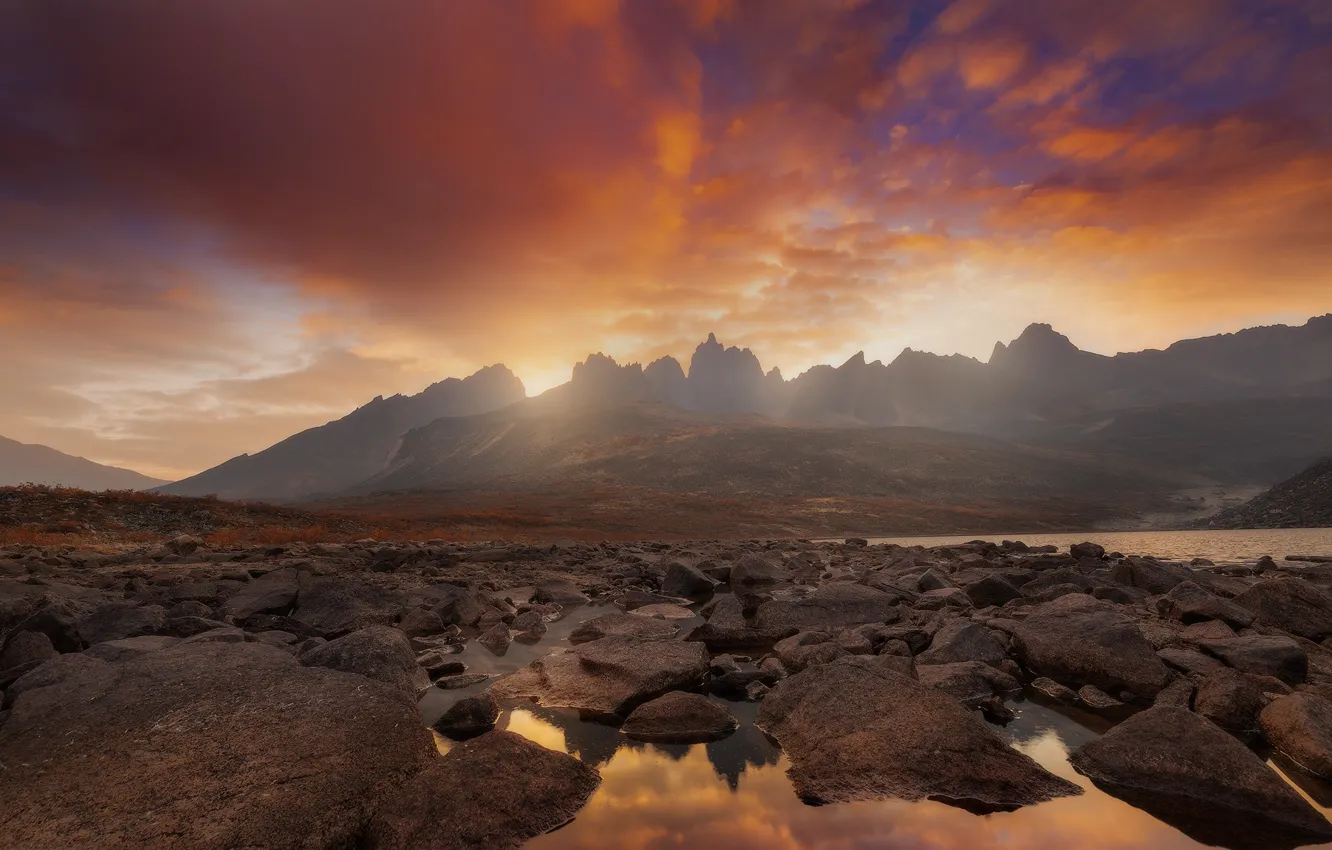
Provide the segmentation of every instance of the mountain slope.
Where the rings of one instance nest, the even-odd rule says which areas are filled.
[[[666,493],[695,493],[715,497],[892,497],[963,504],[986,502],[1018,503],[1069,497],[1088,502],[1118,503],[1169,491],[1186,483],[1183,477],[1072,453],[1021,446],[991,438],[914,428],[826,427],[777,422],[752,415],[703,415],[652,403],[626,403],[602,406],[558,405],[538,399],[487,415],[439,420],[407,434],[383,471],[354,489],[356,493],[414,490],[503,490],[526,491],[627,487]]]
[[[255,455],[242,455],[199,474],[160,489],[167,494],[194,496],[214,494],[227,499],[289,500],[338,492],[378,472],[403,433],[442,417],[465,416],[496,410],[525,398],[523,383],[504,366],[495,364],[464,379],[446,379],[413,396],[379,397],[341,419],[301,432]]]
[[[0,486],[9,486],[24,483],[50,484],[89,490],[145,490],[167,483],[130,470],[98,464],[80,457],[71,456],[45,446],[26,444],[0,437]]]
[[[1313,528],[1332,527],[1332,456],[1311,466],[1294,476],[1275,485],[1243,505],[1227,509],[1218,514],[1207,523],[1210,527],[1229,528]]]

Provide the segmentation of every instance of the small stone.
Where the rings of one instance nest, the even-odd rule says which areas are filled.
[[[476,737],[494,729],[500,710],[498,703],[491,694],[483,693],[460,700],[447,710],[432,727],[437,731],[453,740],[464,740]]]

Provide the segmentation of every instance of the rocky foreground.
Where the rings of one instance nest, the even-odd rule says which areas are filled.
[[[0,549],[0,828],[9,847],[375,847],[408,848],[514,847],[573,818],[601,782],[595,768],[494,727],[503,707],[522,701],[575,708],[641,741],[670,744],[716,741],[737,729],[736,717],[706,694],[761,702],[757,724],[785,750],[795,791],[811,804],[892,798],[940,800],[975,812],[1005,811],[1082,792],[1005,743],[975,712],[998,724],[1013,716],[1006,700],[1020,694],[1102,715],[1114,728],[1072,754],[1073,765],[1099,787],[1205,841],[1232,847],[1287,847],[1332,840],[1332,825],[1264,763],[1270,753],[1310,783],[1332,775],[1332,563],[1263,560],[1243,565],[1180,564],[1107,552],[1090,542],[1063,552],[981,542],[933,549],[800,541],[531,547],[356,543],[209,551],[195,538],[181,536],[162,545],[105,552],[27,547]],[[553,623],[576,612],[590,615],[535,663],[494,680],[457,657],[471,641],[501,656],[513,641],[539,642]],[[463,692],[433,726],[457,742],[442,756],[416,705],[427,687]]]

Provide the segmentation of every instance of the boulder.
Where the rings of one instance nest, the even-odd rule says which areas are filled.
[[[993,606],[1002,606],[1013,600],[1023,598],[1023,592],[1006,580],[997,576],[987,576],[967,585],[964,590],[976,608],[983,608]]]
[[[0,654],[0,673],[24,665],[36,665],[55,657],[60,654],[55,648],[51,640],[44,632],[25,631],[12,634]]]
[[[1046,677],[1037,677],[1031,681],[1031,687],[1038,692],[1058,702],[1066,704],[1076,704],[1079,700],[1078,693],[1067,687]]]
[[[88,611],[83,605],[67,600],[56,600],[39,608],[15,624],[6,639],[4,647],[18,634],[24,632],[38,632],[46,635],[59,653],[79,652],[84,645],[78,629],[78,622]]]
[[[629,738],[653,743],[680,744],[706,743],[728,737],[738,726],[738,720],[725,706],[698,694],[672,691],[637,707],[630,713],[620,730]]]
[[[804,629],[836,630],[865,624],[884,623],[899,618],[896,597],[863,585],[844,583],[822,585],[804,598],[793,600],[774,600],[765,602],[758,607],[754,622],[755,628],[765,631],[776,632]]]
[[[1007,651],[1003,642],[989,629],[963,617],[947,621],[935,634],[928,649],[918,655],[915,662],[919,665],[946,664],[969,661],[975,661],[996,666],[1007,657]]]
[[[494,729],[501,710],[492,694],[484,693],[461,699],[443,713],[433,726],[436,731],[454,740],[464,740],[476,737]]]
[[[466,671],[466,664],[457,658],[456,653],[440,648],[434,648],[426,651],[416,656],[416,663],[429,674],[434,677],[450,676],[460,674]]]
[[[973,811],[1007,810],[1081,792],[1075,785],[1049,773],[999,738],[953,699],[904,676],[845,662],[815,666],[783,680],[764,698],[756,725],[779,741],[791,764],[788,774],[799,797],[812,804],[895,798],[910,800],[932,799],[961,806]]]
[[[1254,622],[1255,614],[1242,606],[1214,595],[1191,581],[1182,581],[1156,602],[1157,611],[1163,616],[1188,624],[1210,621],[1221,621],[1235,628],[1246,628]]]
[[[1038,606],[1014,631],[1014,647],[1023,664],[1033,672],[1071,685],[1093,684],[1111,694],[1127,691],[1139,697],[1151,698],[1169,682],[1171,675],[1133,621],[1109,604],[1084,595],[1070,595]]]
[[[488,606],[480,596],[472,591],[456,585],[442,583],[426,589],[425,595],[432,605],[432,611],[437,614],[445,625],[453,625],[467,627],[476,625],[485,610]]]
[[[299,577],[296,569],[284,568],[269,572],[247,584],[226,599],[222,607],[223,613],[234,618],[238,622],[256,614],[286,615],[291,611],[296,601],[299,589]]]
[[[787,581],[789,577],[786,571],[770,562],[764,558],[752,553],[746,553],[737,560],[732,566],[729,578],[729,582],[732,587],[737,587],[761,584],[769,584]]]
[[[53,683],[22,693],[0,735],[6,770],[0,771],[6,844],[15,847],[358,847],[365,827],[383,797],[427,766],[434,758],[434,745],[415,708],[387,686],[338,671],[300,667],[288,652],[257,644],[180,645],[112,664],[72,655],[85,663]]]
[[[1180,708],[1155,707],[1129,718],[1072,753],[1070,761],[1078,771],[1092,779],[1098,787],[1168,823],[1198,841],[1241,850],[1286,847],[1332,840],[1332,825],[1243,744],[1201,716]]]
[[[1188,679],[1181,678],[1174,681],[1156,695],[1152,705],[1160,707],[1176,707],[1186,709],[1191,708],[1195,687]]]
[[[1308,657],[1304,649],[1292,639],[1274,636],[1250,635],[1228,639],[1208,641],[1200,644],[1206,651],[1219,658],[1235,669],[1261,676],[1272,676],[1290,685],[1296,685],[1305,681],[1308,671]]]
[[[696,568],[679,561],[673,561],[666,567],[666,572],[661,584],[661,592],[670,596],[679,597],[705,596],[713,591],[717,582]]]
[[[535,602],[546,604],[555,604],[565,607],[570,607],[583,604],[589,601],[588,597],[583,593],[570,581],[556,578],[544,580],[538,583],[532,597]]]
[[[964,661],[955,663],[935,664],[919,664],[915,667],[916,677],[921,683],[941,691],[969,706],[974,706],[987,697],[994,695],[1005,695],[1019,692],[1022,686],[1014,677],[987,664],[977,661]]]
[[[302,573],[296,607],[291,618],[324,638],[335,638],[375,625],[388,626],[393,624],[401,610],[408,606],[402,592],[365,581],[335,576],[318,578]]]
[[[397,630],[386,626],[372,626],[334,640],[305,652],[299,657],[302,665],[328,668],[356,674],[385,683],[412,696],[430,685],[429,675],[416,662],[416,656],[406,636]]]
[[[427,637],[444,633],[448,627],[444,624],[440,615],[431,609],[413,608],[404,613],[398,620],[396,627],[409,637]]]
[[[1279,629],[1317,642],[1332,635],[1332,594],[1300,578],[1286,577],[1262,581],[1235,597],[1234,602],[1253,612],[1259,624]]]
[[[502,656],[506,654],[511,642],[512,635],[508,625],[502,622],[496,624],[477,638],[475,642],[490,651],[493,655]]]
[[[570,633],[568,639],[573,645],[585,643],[605,637],[630,637],[642,639],[666,639],[674,637],[679,631],[678,623],[623,613],[610,613],[589,620],[581,624]]]
[[[3,708],[11,708],[24,692],[50,686],[71,678],[86,674],[91,677],[106,669],[107,665],[105,661],[79,653],[65,653],[38,664],[27,671],[8,686],[4,693]]]
[[[1101,559],[1106,555],[1104,547],[1094,543],[1088,542],[1070,545],[1070,555],[1076,559],[1084,558]]]
[[[1264,705],[1263,692],[1250,676],[1229,668],[1224,668],[1206,676],[1198,686],[1194,698],[1194,711],[1212,721],[1222,728],[1234,733],[1248,733],[1258,729],[1258,716]]]
[[[1126,586],[1139,588],[1153,594],[1165,594],[1182,582],[1194,578],[1194,571],[1184,567],[1142,558],[1128,558],[1121,561],[1112,568],[1111,575],[1112,581]]]
[[[705,642],[709,648],[723,650],[768,645],[794,633],[794,628],[777,628],[761,629],[749,623],[745,618],[743,601],[733,596],[725,596],[718,601],[705,623],[695,628],[688,636],[688,640]]]
[[[493,731],[457,746],[394,792],[370,822],[368,846],[383,850],[515,850],[530,839],[563,825],[577,813],[600,783],[600,773],[572,757],[545,748],[509,731]]]
[[[166,609],[157,605],[140,606],[133,603],[120,602],[103,605],[79,619],[77,627],[81,639],[87,646],[108,641],[153,634],[161,630],[167,623]]]
[[[499,699],[534,699],[544,705],[572,707],[595,714],[624,718],[634,707],[672,690],[698,688],[708,672],[709,659],[706,647],[701,643],[670,640],[646,640],[624,637],[607,637],[579,645],[569,650],[558,649],[518,671],[500,679],[490,686],[490,692]]]
[[[1320,695],[1306,692],[1298,692],[1276,698],[1259,714],[1259,724],[1264,736],[1271,745],[1308,772],[1325,779],[1332,779],[1332,702]]]
[[[832,636],[825,632],[803,632],[777,642],[773,648],[774,654],[788,671],[797,672],[813,665],[828,663],[850,654],[841,646],[832,640]]]

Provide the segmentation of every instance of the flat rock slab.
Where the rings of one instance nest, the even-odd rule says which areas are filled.
[[[1025,666],[1033,672],[1068,685],[1092,684],[1114,696],[1125,690],[1140,697],[1152,697],[1169,683],[1171,674],[1133,621],[1109,604],[1081,594],[1065,596],[1037,607],[1014,631],[1014,646]]]
[[[686,744],[705,743],[722,739],[733,733],[739,725],[737,719],[726,707],[699,694],[673,691],[637,707],[628,717],[621,730],[629,738],[653,743]]]
[[[570,821],[600,784],[600,773],[570,756],[547,749],[508,731],[493,731],[455,747],[401,788],[395,789],[389,801],[377,813],[370,825],[368,846],[382,850],[508,850]]]
[[[1183,708],[1155,707],[1123,721],[1100,738],[1076,750],[1069,758],[1076,769],[1103,789],[1175,827],[1196,840],[1239,850],[1290,847],[1332,840],[1332,825],[1243,744],[1208,720]]]
[[[206,644],[166,648],[113,664],[92,660],[20,695],[0,733],[0,801],[0,832],[10,847],[123,848],[355,847],[381,796],[424,769],[434,759],[434,745],[413,704],[382,683],[333,670],[302,667],[285,651],[255,643]]]
[[[709,654],[702,643],[669,640],[644,640],[620,637],[607,637],[566,650],[557,650],[491,685],[488,692],[501,699],[533,699],[543,705],[570,707],[596,714],[624,718],[635,707],[667,692],[698,687],[708,672]]]
[[[295,603],[299,589],[299,576],[294,568],[274,570],[247,584],[228,598],[223,606],[224,613],[232,617],[238,622],[256,614],[287,614]]]
[[[296,607],[290,617],[321,637],[334,638],[375,625],[392,625],[400,612],[410,606],[405,594],[395,589],[383,587],[366,581],[337,577],[315,577],[301,573]]]
[[[883,623],[898,618],[897,597],[863,585],[842,583],[821,586],[803,599],[767,601],[760,606],[755,617],[756,629],[780,632],[798,629],[836,630],[864,624]]]
[[[1001,811],[1081,793],[1075,785],[1044,770],[1035,761],[1010,747],[953,699],[900,674],[839,663],[814,666],[779,683],[764,699],[756,723],[779,741],[791,761],[789,775],[800,798],[812,803],[828,803],[897,798],[908,800],[934,799],[976,811]]]
[[[642,639],[668,639],[674,637],[680,629],[677,623],[634,614],[610,613],[589,620],[581,624],[570,633],[568,640],[574,644],[585,643],[605,637],[630,637]]]

